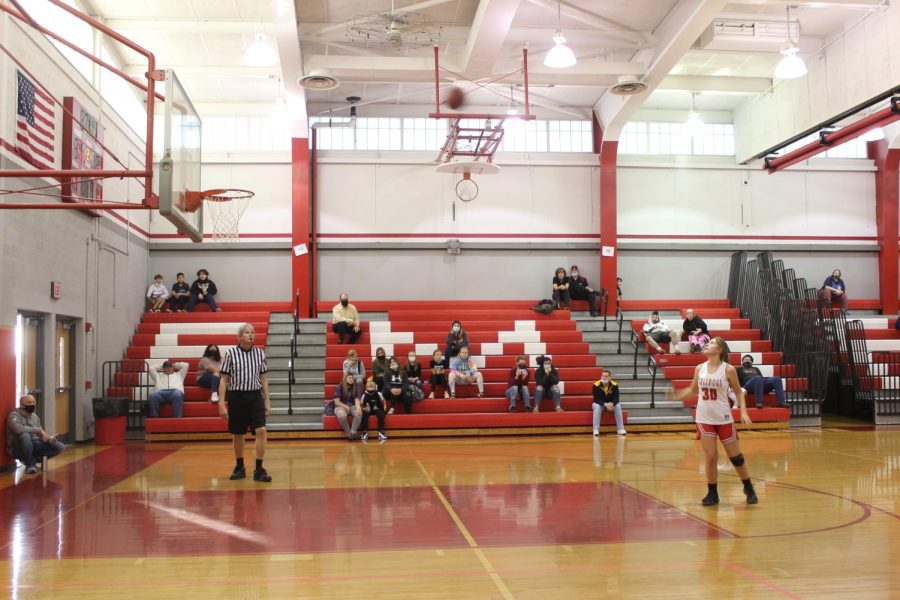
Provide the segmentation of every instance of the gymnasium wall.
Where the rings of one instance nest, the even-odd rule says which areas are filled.
[[[546,298],[554,267],[577,263],[592,282],[598,280],[598,172],[593,155],[503,156],[501,174],[474,177],[481,191],[472,203],[454,202],[456,176],[436,173],[428,155],[322,152],[319,160],[320,299],[330,299],[345,291],[355,298],[388,299],[466,298]],[[843,268],[854,297],[877,297],[877,251],[875,243],[874,180],[870,161],[825,159],[774,176],[737,166],[729,159],[694,157],[622,157],[619,172],[619,268],[629,298],[721,297],[725,294],[730,254],[737,249],[771,249],[817,286],[835,266]],[[191,273],[202,265],[211,270],[225,300],[283,300],[290,297],[290,197],[288,164],[243,162],[233,166],[220,162],[203,166],[212,183],[230,176],[258,192],[242,222],[240,243],[192,245],[171,237],[153,238],[151,270],[165,273],[167,282],[178,269]],[[448,254],[447,240],[460,240],[461,254]]]
[[[101,369],[103,361],[120,359],[142,311],[149,261],[149,213],[145,211],[122,211],[96,216],[70,210],[1,210],[0,229],[3,233],[0,258],[0,327],[14,327],[19,310],[43,317],[43,339],[42,420],[51,427],[55,420],[54,398],[55,352],[54,336],[57,319],[75,320],[74,341],[76,360],[71,380],[76,400],[76,438],[92,437],[91,397],[101,395]],[[55,97],[74,96],[100,119],[105,130],[104,144],[130,168],[137,168],[144,146],[109,105],[100,109],[95,103],[98,93],[73,69],[50,43],[3,15],[0,19],[0,38],[40,81],[47,84]],[[16,107],[16,68],[6,55],[0,55],[0,107]],[[135,181],[107,180],[104,185],[104,198],[112,200],[137,200],[144,191]],[[13,146],[15,126],[14,111],[3,109],[0,121],[0,138]],[[0,148],[1,168],[27,168],[26,163],[7,148]],[[55,201],[43,196],[5,195],[3,202]],[[56,108],[57,164],[61,150],[63,112]],[[3,386],[14,385],[15,365],[3,364]],[[16,189],[38,185],[42,180],[6,180],[4,184]],[[50,298],[50,281],[61,282],[62,296],[58,301]],[[104,166],[115,169],[117,165],[107,154]],[[85,323],[91,323],[94,331],[85,333]],[[87,391],[85,382],[91,382],[93,389]]]
[[[734,111],[737,161],[742,162],[763,151],[900,83],[900,47],[897,43],[897,34],[900,30],[900,3],[891,2],[872,12],[854,27],[855,20],[848,23],[844,34],[822,41],[828,46],[818,54],[803,52],[809,74],[805,77],[777,82],[771,93],[761,94]]]

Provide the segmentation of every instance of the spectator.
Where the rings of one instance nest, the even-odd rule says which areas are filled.
[[[572,300],[583,300],[587,302],[589,306],[590,315],[594,317],[598,316],[597,302],[597,298],[600,294],[590,287],[587,279],[580,275],[578,265],[572,265],[570,269],[569,282],[569,295]]]
[[[842,274],[839,269],[835,269],[830,277],[825,280],[819,294],[819,298],[826,300],[830,300],[832,307],[838,306],[842,310],[847,310],[847,303],[846,286],[844,280],[841,278]]]
[[[347,374],[342,379],[341,383],[335,387],[333,395],[333,413],[337,418],[348,439],[353,441],[357,436],[357,432],[360,427],[362,416],[361,400],[357,390],[355,378],[353,374]],[[352,425],[348,424],[348,415],[353,415]]]
[[[210,400],[215,403],[219,401],[218,391],[220,378],[219,374],[222,358],[218,347],[214,344],[210,344],[206,348],[198,364],[198,374],[197,385],[212,390]]]
[[[619,306],[623,297],[622,292],[622,286],[623,280],[621,277],[617,277],[617,296],[616,300],[617,302],[617,307]]]
[[[184,378],[190,365],[184,362],[173,363],[166,360],[159,369],[149,371],[149,375],[155,385],[155,390],[148,396],[149,417],[159,417],[159,406],[166,404],[171,404],[174,417],[179,418],[183,416],[184,391]]]
[[[759,369],[753,366],[753,358],[750,354],[742,356],[742,366],[736,369],[741,388],[746,392],[752,392],[756,399],[756,408],[763,408],[764,402],[764,394],[773,391],[775,392],[778,407],[786,407],[782,377],[764,377]]]
[[[535,402],[533,412],[539,412],[540,403],[545,393],[549,392],[552,396],[555,406],[556,412],[563,412],[561,405],[561,394],[559,386],[560,380],[560,376],[557,369],[552,364],[552,358],[549,356],[541,356],[537,358],[538,367],[535,373]]]
[[[530,410],[530,398],[528,386],[530,379],[530,372],[527,366],[527,358],[523,355],[519,355],[516,360],[516,365],[510,369],[508,376],[506,395],[509,400],[509,405],[508,412],[512,413],[517,411],[517,398],[521,396],[525,412]]]
[[[421,401],[424,397],[422,374],[422,370],[421,366],[417,361],[417,356],[415,352],[410,351],[403,369],[407,382],[407,390],[414,402]]]
[[[619,389],[617,383],[611,379],[611,375],[610,371],[604,369],[601,375],[601,379],[595,382],[592,387],[593,403],[592,401],[593,415],[593,435],[598,437],[602,412],[613,412],[615,419],[618,435],[622,436],[626,435],[626,431],[624,427],[622,411],[619,401]]]
[[[51,436],[42,428],[40,418],[36,413],[36,399],[31,395],[25,395],[20,398],[20,406],[9,413],[6,420],[6,450],[9,455],[20,462],[25,466],[25,473],[30,474],[36,473],[36,465],[43,462],[44,458],[51,458],[61,453],[65,448],[64,444],[58,441],[55,436]]]
[[[217,288],[215,284],[209,277],[209,272],[205,269],[200,269],[197,273],[198,279],[193,282],[190,289],[190,297],[188,302],[187,311],[192,313],[198,301],[207,303],[212,311],[221,313],[221,309],[217,307],[215,297],[217,294]]]
[[[673,343],[676,355],[682,353],[676,342],[680,339],[680,333],[671,331],[666,323],[660,319],[658,311],[653,311],[650,316],[647,323],[643,327],[643,331],[647,342],[657,353],[664,353],[664,350],[658,345],[661,343]]]
[[[448,359],[452,359],[458,355],[461,348],[470,346],[467,334],[463,328],[460,321],[457,320],[452,323],[450,331],[447,336],[444,354]]]
[[[570,280],[566,275],[566,271],[562,266],[556,269],[552,283],[552,300],[554,301],[556,309],[563,308],[568,311],[570,307],[570,295],[569,288]]]
[[[392,356],[388,362],[388,368],[384,375],[383,394],[389,405],[388,414],[394,414],[397,403],[403,404],[406,414],[412,414],[412,398],[409,393],[407,382],[403,371],[400,367],[399,360]]]
[[[366,384],[366,389],[361,399],[362,412],[362,417],[360,429],[360,439],[365,442],[368,438],[368,424],[369,416],[374,414],[377,418],[379,431],[378,435],[380,442],[387,439],[385,432],[385,421],[387,404],[382,394],[378,390],[374,380],[370,379]]]
[[[349,374],[353,375],[355,379],[357,396],[363,393],[364,384],[366,377],[366,371],[362,362],[358,358],[358,352],[354,349],[350,349],[347,354],[347,358],[343,361],[342,368],[342,372],[344,377]]]
[[[168,298],[169,293],[166,287],[162,282],[164,277],[160,274],[156,274],[154,277],[154,283],[149,286],[146,294],[148,311],[158,313]]]
[[[386,357],[386,353],[383,347],[378,347],[376,350],[376,355],[372,362],[372,376],[378,389],[382,389],[384,382],[384,374],[388,367],[388,363]]]
[[[433,355],[429,365],[431,370],[431,376],[430,380],[431,386],[431,392],[428,398],[433,399],[439,387],[443,388],[443,398],[449,398],[447,373],[449,370],[449,359],[445,358],[440,350],[433,351]]]
[[[476,384],[478,389],[477,397],[482,399],[484,391],[483,375],[479,372],[476,363],[469,357],[469,347],[462,347],[459,352],[456,358],[451,361],[450,373],[448,378],[451,398],[456,398],[455,390],[457,384]]]
[[[185,312],[190,296],[190,286],[184,280],[184,273],[180,272],[176,274],[176,283],[173,284],[168,300],[170,312]]]
[[[691,353],[700,353],[708,342],[710,338],[707,325],[700,317],[696,315],[692,309],[686,309],[686,317],[683,323],[683,332],[688,335]]]
[[[360,323],[359,315],[355,306],[349,303],[349,296],[345,293],[341,293],[339,299],[339,304],[335,305],[332,310],[332,331],[339,336],[339,344],[344,343],[344,339],[349,336],[349,343],[354,345],[362,334]]]

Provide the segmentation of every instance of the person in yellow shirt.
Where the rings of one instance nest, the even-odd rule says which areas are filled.
[[[333,307],[332,314],[333,314],[332,327],[333,332],[339,336],[339,344],[344,343],[345,338],[349,337],[349,344],[356,343],[359,338],[362,334],[358,312],[354,305],[350,304],[348,296],[345,292],[340,295],[340,302]]]
[[[601,378],[593,384],[592,390],[593,400],[592,404],[593,412],[593,436],[599,436],[600,418],[602,412],[613,412],[615,418],[617,429],[617,433],[622,436],[626,435],[626,431],[624,427],[622,411],[619,401],[619,391],[617,383],[611,379],[611,373],[607,370],[603,370]]]

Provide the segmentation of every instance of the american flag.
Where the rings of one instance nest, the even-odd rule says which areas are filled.
[[[42,169],[52,169],[55,165],[55,103],[51,97],[36,87],[30,79],[17,70],[17,94],[16,137],[15,144],[17,152],[31,164]]]

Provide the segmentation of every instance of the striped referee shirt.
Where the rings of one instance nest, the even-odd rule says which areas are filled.
[[[247,351],[237,345],[226,352],[221,368],[220,373],[229,375],[227,389],[237,391],[256,391],[262,388],[260,375],[267,372],[264,352],[261,348],[254,346]]]

